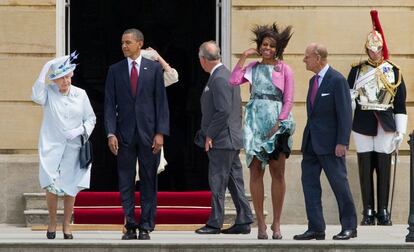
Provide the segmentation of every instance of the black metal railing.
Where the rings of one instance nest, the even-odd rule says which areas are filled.
[[[406,237],[406,242],[414,242],[414,131],[409,135],[409,139],[408,143],[410,147],[410,207],[409,212],[408,223],[409,227],[408,228],[409,232]]]

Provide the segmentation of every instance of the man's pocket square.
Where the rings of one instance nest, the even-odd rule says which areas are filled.
[[[321,93],[321,95],[322,97],[330,95],[330,93]]]

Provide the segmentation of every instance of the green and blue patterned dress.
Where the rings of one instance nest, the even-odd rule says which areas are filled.
[[[290,153],[292,144],[292,138],[295,128],[295,123],[290,112],[289,117],[281,122],[279,130],[269,138],[268,135],[278,119],[282,108],[283,95],[280,89],[272,84],[272,77],[273,65],[257,64],[252,70],[252,76],[251,97],[246,106],[245,117],[245,122],[243,130],[244,134],[244,144],[245,148],[247,165],[249,166],[254,157],[262,162],[263,170],[270,159],[278,159],[279,153],[283,153],[288,157]]]

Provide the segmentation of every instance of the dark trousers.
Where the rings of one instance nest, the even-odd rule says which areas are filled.
[[[210,149],[208,152],[209,162],[209,183],[212,194],[212,199],[211,204],[212,208],[211,213],[207,222],[207,225],[217,228],[221,228],[224,220],[224,208],[226,188],[228,188],[235,206],[237,213],[235,224],[249,224],[253,222],[253,218],[249,203],[245,195],[242,167],[239,157],[239,150]]]
[[[320,180],[321,171],[323,169],[336,198],[339,209],[339,217],[342,229],[356,229],[357,223],[356,212],[348,181],[345,161],[345,157],[337,157],[333,154],[329,155],[316,155],[311,146],[307,146],[306,150],[303,154],[302,167],[302,177],[301,177],[306,206],[306,210],[308,221],[308,229],[312,231],[325,231],[326,226],[323,215],[321,198],[322,194],[322,190]]]
[[[118,138],[119,146],[117,161],[118,178],[120,195],[126,221],[125,227],[128,229],[134,229],[138,228],[144,230],[153,231],[155,224],[155,218],[157,203],[157,169],[160,159],[160,153],[153,155],[151,146],[142,145],[136,132],[131,140],[128,141]],[[140,192],[140,196],[141,216],[139,225],[136,224],[135,217],[135,188],[136,166],[137,157],[139,162]]]

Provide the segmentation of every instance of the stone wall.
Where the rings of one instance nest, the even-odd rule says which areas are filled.
[[[10,223],[21,224],[25,223],[24,211],[25,207],[23,193],[28,192],[40,192],[40,189],[38,179],[38,157],[34,154],[5,154],[0,154],[0,211],[0,223]]]
[[[414,41],[412,37],[414,26],[410,25],[414,20],[414,1],[404,0],[388,1],[368,0],[364,1],[352,0],[348,1],[330,0],[316,0],[312,1],[298,0],[275,1],[271,0],[233,0],[231,33],[232,66],[236,64],[241,53],[248,48],[256,46],[251,40],[253,36],[250,30],[255,24],[270,24],[276,22],[283,27],[293,25],[293,35],[284,53],[285,60],[293,69],[295,76],[295,105],[293,109],[293,115],[297,122],[297,129],[294,139],[294,149],[299,151],[303,129],[306,121],[306,113],[305,104],[309,79],[314,74],[306,70],[303,61],[303,56],[306,46],[312,42],[318,42],[327,46],[329,54],[328,60],[330,64],[347,77],[351,64],[367,58],[364,52],[364,47],[366,36],[372,29],[372,24],[369,12],[374,8],[379,11],[379,16],[389,50],[391,60],[401,67],[407,89],[407,107],[409,119],[414,117],[414,62]],[[247,101],[249,97],[249,85],[243,85],[243,100]],[[407,135],[400,149],[409,150]],[[414,120],[409,120],[408,129],[414,129]]]
[[[40,191],[38,183],[38,169],[37,146],[41,115],[41,108],[30,100],[31,87],[44,63],[55,55],[55,45],[56,37],[55,24],[56,20],[55,1],[49,0],[0,0],[0,128],[2,135],[0,143],[0,173],[1,180],[0,189],[0,223],[24,223],[24,217],[23,213],[24,207],[23,193]]]
[[[37,144],[38,134],[40,126],[41,112],[40,107],[30,101],[31,88],[42,66],[47,60],[55,55],[55,24],[56,16],[54,1],[38,0],[39,1],[19,0],[0,0],[0,119],[0,132],[2,132],[2,140],[0,143],[0,152],[4,153],[8,151],[17,152],[27,150],[35,151]]]

